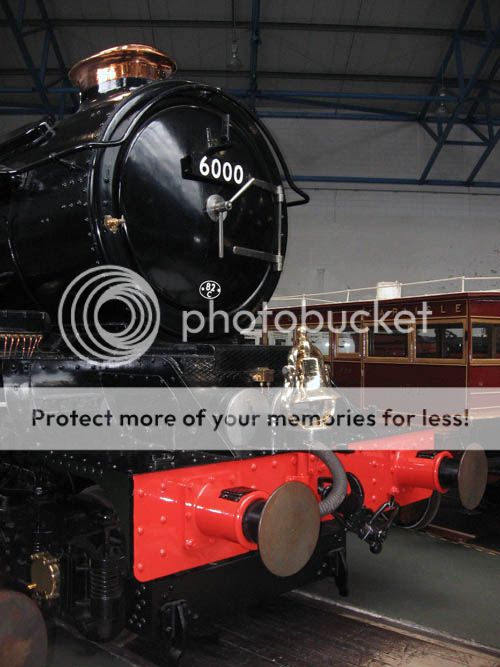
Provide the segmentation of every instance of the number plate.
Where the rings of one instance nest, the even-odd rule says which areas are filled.
[[[248,173],[242,165],[222,158],[217,156],[207,156],[202,153],[194,153],[182,159],[181,164],[182,174],[184,178],[196,180],[201,180],[209,182],[216,182],[222,184],[240,185],[247,181],[250,177]]]

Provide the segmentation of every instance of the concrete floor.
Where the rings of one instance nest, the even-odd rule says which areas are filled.
[[[54,637],[50,643],[49,656],[47,667],[121,667],[130,666],[130,661],[125,661],[123,658],[112,655],[102,648],[90,643],[83,639],[77,638],[62,629],[58,628]]]
[[[421,534],[394,529],[379,556],[372,556],[365,545],[352,536],[349,541],[351,592],[348,598],[339,598],[333,582],[326,580],[309,586],[299,594],[257,613],[220,622],[220,642],[208,645],[192,645],[183,664],[187,667],[265,667],[273,663],[277,667],[309,667],[313,658],[316,667],[459,667],[500,667],[500,557],[487,551],[479,551]],[[118,647],[110,648],[123,655],[112,655],[99,647],[74,637],[62,630],[58,630],[56,641],[52,643],[48,667],[121,667],[151,664],[132,657]],[[460,645],[460,641],[476,643],[477,651]],[[481,646],[499,648],[497,655],[482,650]],[[396,632],[385,619],[392,619],[400,624]],[[359,612],[370,615],[368,624],[357,616]],[[320,606],[315,601],[301,594],[321,599]],[[348,618],[354,610],[355,619]]]
[[[392,529],[381,554],[374,556],[369,553],[367,546],[353,536],[349,536],[348,560],[350,573],[350,596],[340,600],[341,604],[407,623],[500,649],[500,555],[488,550],[480,550],[432,537],[424,533]],[[340,602],[333,582],[323,581],[309,586],[306,590],[319,596]]]

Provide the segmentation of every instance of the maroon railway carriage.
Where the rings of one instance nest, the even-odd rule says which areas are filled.
[[[335,383],[340,387],[500,387],[500,292],[467,292],[417,297],[405,297],[388,300],[347,302],[306,306],[306,324],[312,328],[317,327],[320,312],[324,322],[323,329],[311,334],[311,338],[323,353]],[[268,331],[264,333],[264,344],[288,345],[293,343],[293,331],[283,332],[276,330],[277,321],[283,329],[292,322],[292,317],[280,313],[283,309],[272,309],[268,318]],[[408,333],[401,333],[395,329],[395,320],[404,310],[415,314],[416,326]],[[367,313],[356,318],[357,327],[366,331],[359,334],[348,324],[352,314],[359,311]],[[378,306],[378,317],[392,330],[388,334],[380,325],[378,332],[373,328]],[[339,332],[329,331],[328,316],[337,330],[345,319],[347,325]],[[302,308],[288,308],[301,323]],[[424,303],[427,308],[427,327],[421,314]]]

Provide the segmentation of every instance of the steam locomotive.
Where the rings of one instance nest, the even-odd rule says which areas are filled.
[[[161,643],[168,661],[176,662],[182,654],[189,628],[206,617],[267,599],[321,577],[334,577],[342,596],[347,594],[346,531],[353,531],[377,554],[398,509],[456,486],[468,506],[478,503],[484,486],[484,462],[477,452],[466,452],[460,461],[436,448],[433,431],[420,432],[415,446],[412,434],[394,435],[389,450],[347,448],[337,454],[325,445],[294,451],[240,453],[188,450],[179,443],[167,443],[161,451],[73,451],[14,451],[10,451],[9,396],[19,388],[98,387],[107,382],[126,387],[260,387],[283,385],[282,367],[288,367],[288,384],[298,383],[307,395],[309,387],[329,387],[328,373],[303,331],[294,349],[244,344],[234,333],[225,333],[223,315],[182,342],[183,312],[196,309],[208,315],[213,294],[217,295],[217,308],[227,313],[254,312],[274,291],[283,266],[287,235],[287,207],[306,202],[308,197],[294,184],[278,146],[266,128],[246,108],[216,88],[171,78],[176,64],[164,54],[139,44],[106,50],[75,65],[69,74],[82,90],[80,110],[56,124],[50,118],[5,137],[0,146],[0,349],[3,392],[0,468],[0,571],[5,588],[31,597],[43,611],[69,621],[88,637],[105,642],[126,628],[144,641]],[[152,347],[138,358],[116,368],[84,360],[70,348],[79,333],[64,336],[54,324],[61,298],[76,276],[95,267],[110,265],[131,269],[148,281],[158,299],[161,330]],[[110,327],[128,326],[118,303],[107,314]],[[286,202],[281,173],[299,199]]]

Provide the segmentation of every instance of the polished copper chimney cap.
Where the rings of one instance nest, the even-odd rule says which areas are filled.
[[[177,69],[175,61],[165,54],[150,46],[138,44],[131,44],[109,48],[78,62],[70,69],[69,74],[72,83],[77,86],[82,94],[93,89],[100,89],[109,82],[128,79],[151,81],[169,78]]]

